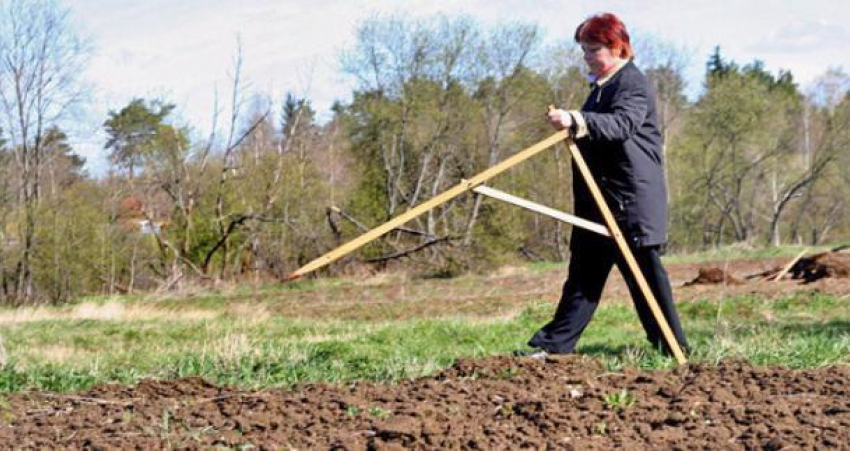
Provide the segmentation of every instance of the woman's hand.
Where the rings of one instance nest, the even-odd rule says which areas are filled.
[[[556,130],[561,130],[568,129],[572,124],[572,118],[568,112],[564,110],[560,109],[549,109],[547,116],[550,123]]]

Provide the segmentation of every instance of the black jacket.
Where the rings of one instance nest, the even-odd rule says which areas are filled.
[[[601,86],[594,86],[581,111],[587,126],[588,135],[575,140],[624,234],[635,246],[651,246],[664,244],[667,240],[667,194],[663,164],[663,139],[659,129],[653,89],[645,76],[634,64],[631,60]],[[578,171],[574,168],[573,184],[576,215],[602,223],[602,217]],[[579,244],[587,232],[576,229],[571,245]]]

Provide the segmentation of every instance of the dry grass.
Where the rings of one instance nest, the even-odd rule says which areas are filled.
[[[224,362],[231,363],[237,363],[244,357],[252,354],[258,352],[255,344],[251,342],[247,335],[240,333],[234,333],[226,335],[212,344],[212,352]]]
[[[0,325],[11,325],[42,321],[69,320],[126,321],[161,319],[177,319],[189,321],[216,318],[221,312],[202,310],[182,310],[178,312],[168,309],[163,309],[151,304],[128,304],[115,301],[110,301],[103,303],[85,302],[68,309],[61,309],[45,307],[25,308],[4,311],[0,312]]]
[[[71,362],[84,360],[91,354],[72,346],[60,345],[51,345],[48,346],[33,348],[28,352],[29,358],[21,359],[26,361],[31,360],[37,360],[65,364]],[[18,356],[19,358],[24,356]]]
[[[98,361],[102,354],[84,349],[73,345],[63,344],[39,344],[23,347],[19,347],[13,350],[14,363],[16,368],[26,370],[38,367],[47,363],[54,365],[79,368],[87,366]]]
[[[512,308],[499,311],[489,316],[460,316],[453,318],[471,325],[489,325],[509,322],[516,319],[527,307],[521,308]]]
[[[371,286],[392,285],[403,284],[409,281],[410,277],[408,273],[401,271],[396,272],[381,272],[366,277],[358,283],[358,285],[365,286]]]
[[[266,304],[242,302],[238,302],[227,306],[226,311],[227,315],[238,318],[249,324],[254,324],[266,322],[270,318],[271,314]]]
[[[183,279],[171,289],[161,289],[144,294],[142,299],[146,302],[150,302],[154,303],[167,300],[170,301],[186,299],[207,294],[212,290],[223,291],[231,291],[236,288],[236,284],[228,282],[220,282],[216,283],[187,279]]]
[[[324,334],[308,335],[298,339],[299,341],[305,343],[319,343],[332,340],[337,341],[348,341],[370,333],[377,328],[373,327],[365,327],[358,333],[328,334]]]
[[[507,265],[509,266],[504,266],[497,269],[491,274],[487,277],[491,279],[524,276],[528,276],[532,271],[529,266],[524,266],[526,267]]]

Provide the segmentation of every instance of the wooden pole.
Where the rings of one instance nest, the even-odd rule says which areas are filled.
[[[480,186],[473,189],[474,192],[506,202],[550,217],[555,219],[596,233],[605,236],[610,236],[608,229],[604,226],[545,206],[528,200],[517,197],[496,189],[484,186]]]
[[[604,221],[612,237],[616,243],[637,283],[640,290],[646,299],[652,313],[660,327],[666,341],[678,363],[685,364],[687,360],[667,321],[658,305],[657,301],[648,284],[616,221],[578,148],[571,138],[567,138],[565,141],[573,159],[588,187],[595,201],[603,216]]]
[[[517,153],[498,164],[455,186],[435,197],[418,205],[395,218],[346,243],[308,263],[288,276],[286,280],[292,280],[325,266],[387,233],[410,220],[480,185],[516,165],[532,157],[567,138],[567,131],[560,131],[537,143]]]

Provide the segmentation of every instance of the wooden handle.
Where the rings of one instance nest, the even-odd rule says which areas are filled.
[[[621,253],[641,292],[646,300],[651,312],[663,334],[664,338],[677,361],[680,365],[688,362],[681,347],[671,329],[647,281],[614,217],[577,146],[572,139],[566,139],[567,146],[576,165],[603,217],[605,224]]]

